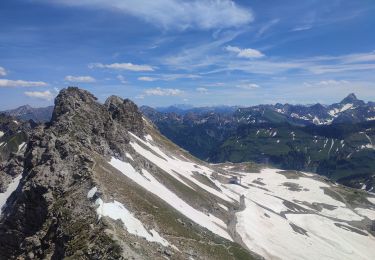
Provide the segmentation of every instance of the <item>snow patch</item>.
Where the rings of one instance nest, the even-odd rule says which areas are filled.
[[[145,238],[147,241],[159,243],[164,246],[169,246],[168,241],[163,238],[153,229],[147,231],[142,222],[133,216],[130,212],[124,205],[117,201],[112,202],[108,203],[104,203],[99,197],[95,202],[98,206],[97,213],[100,219],[103,216],[105,216],[115,220],[120,220],[123,222],[124,226],[129,233],[137,236]]]
[[[125,156],[133,161],[134,161],[133,157],[128,153],[125,153]]]
[[[375,205],[375,197],[368,197],[367,200],[373,204]]]
[[[4,136],[4,132],[0,131],[0,138]]]
[[[97,191],[97,187],[93,187],[92,190],[91,188],[87,195],[87,198],[93,198]]]
[[[371,220],[375,220],[375,210],[369,209],[359,208],[355,208],[355,211],[362,216],[369,218]]]
[[[26,143],[25,142],[21,143],[18,147],[18,152],[22,151],[24,147],[25,148],[26,147]]]
[[[148,134],[149,135],[145,135],[145,139],[148,141],[153,141],[153,140],[152,136]]]
[[[3,208],[6,204],[6,202],[11,195],[17,188],[19,184],[22,177],[22,173],[12,180],[12,181],[7,188],[7,189],[4,193],[0,193],[0,213],[1,213]]]
[[[228,207],[225,206],[225,205],[218,203],[219,206],[225,210],[228,211]]]

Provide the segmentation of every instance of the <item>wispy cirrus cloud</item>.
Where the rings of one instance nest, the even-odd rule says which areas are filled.
[[[0,76],[6,76],[7,74],[7,73],[5,69],[5,68],[0,66]]]
[[[146,76],[141,76],[143,77],[138,77],[138,80],[141,81],[151,82],[159,80],[158,78]]]
[[[160,75],[157,77],[150,77],[148,76],[138,77],[138,80],[143,81],[153,82],[154,81],[171,81],[179,79],[196,79],[201,78],[201,76],[196,74],[162,74],[164,75]]]
[[[249,90],[260,88],[261,87],[257,84],[251,83],[242,83],[236,86],[238,88]]]
[[[6,87],[10,88],[17,87],[43,87],[48,86],[48,83],[41,81],[32,81],[18,80],[0,79],[0,89],[1,87],[5,88]]]
[[[166,29],[175,29],[182,30],[190,28],[203,30],[216,29],[220,29],[243,26],[253,21],[254,17],[251,10],[240,6],[231,0],[193,0],[189,1],[169,0],[139,0],[135,1],[131,0],[82,0],[78,1],[74,0],[57,0],[53,2],[66,5],[80,7],[102,9],[113,11],[121,12],[127,15],[131,15],[151,24]]]
[[[71,82],[82,83],[91,83],[96,82],[95,78],[94,78],[90,76],[73,76],[69,75],[65,77],[65,81]]]
[[[235,53],[236,53],[238,57],[245,58],[261,58],[265,56],[263,53],[255,49],[249,48],[242,49],[238,47],[228,45],[225,49],[230,52]]]
[[[154,71],[154,69],[152,66],[148,65],[139,65],[131,63],[116,63],[108,64],[96,63],[92,63],[87,66],[91,69],[96,68],[106,69],[121,70],[125,70],[137,72],[148,71]]]
[[[163,88],[158,87],[156,88],[146,89],[143,93],[148,96],[179,96],[183,94],[185,92],[179,89]]]
[[[280,19],[276,18],[278,19],[273,19],[270,21],[261,26],[256,35],[257,38],[263,36],[269,29],[270,31],[270,28],[276,25],[280,22]]]
[[[28,91],[24,92],[25,95],[29,97],[41,99],[49,101],[53,100],[56,95],[57,94],[50,91],[51,90],[48,90],[44,91]]]
[[[200,93],[201,94],[207,94],[208,93],[208,89],[207,88],[199,87],[200,88],[196,88],[196,91]]]

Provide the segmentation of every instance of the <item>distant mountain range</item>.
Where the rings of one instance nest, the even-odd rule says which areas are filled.
[[[192,114],[205,114],[210,112],[223,114],[234,113],[235,120],[240,120],[241,123],[247,123],[284,122],[299,125],[306,125],[310,124],[321,125],[327,125],[337,123],[355,123],[375,120],[375,102],[370,102],[366,103],[362,100],[359,100],[353,92],[340,102],[329,105],[316,104],[310,105],[302,105],[282,104],[278,103],[274,105],[258,105],[249,107],[231,106],[197,107],[191,107],[187,105],[175,105],[167,107],[160,107],[153,109],[159,112],[166,113],[174,113],[179,115]],[[148,110],[145,106],[141,109]]]
[[[44,122],[48,122],[51,118],[53,110],[53,106],[38,108],[34,108],[28,105],[24,105],[15,109],[4,111],[2,112],[4,113],[11,116],[25,121],[32,120],[37,123]]]
[[[252,161],[260,163],[267,163],[285,169],[306,170],[315,172],[347,185],[372,191],[375,184],[375,103],[359,100],[353,92],[340,102],[329,105],[316,104],[312,105],[294,105],[288,104],[260,105],[248,107],[228,106],[206,107],[192,107],[188,105],[175,105],[168,107],[152,108],[145,105],[139,109],[160,129],[161,133],[180,146],[199,158],[211,162],[241,162]],[[48,122],[52,115],[53,107],[35,108],[26,105],[13,110],[4,111],[9,115],[24,120],[32,120],[36,122]]]
[[[265,105],[260,105],[244,108],[230,107],[222,111],[204,108],[195,108],[186,110],[182,113],[177,111],[171,112],[162,112],[145,106],[141,108],[142,112],[157,126],[162,133],[174,142],[199,158],[212,162],[239,162],[252,161],[271,164],[285,169],[308,170],[324,175],[347,185],[372,191],[374,185],[375,163],[375,103],[359,100],[354,94],[350,94],[340,102],[330,105],[317,104],[308,106],[287,104]]]

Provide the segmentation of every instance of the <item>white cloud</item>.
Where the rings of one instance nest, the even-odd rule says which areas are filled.
[[[248,48],[244,49],[242,49],[238,47],[228,45],[225,49],[230,52],[236,53],[238,57],[245,58],[260,58],[265,56],[263,53],[255,49]]]
[[[251,83],[243,83],[245,84],[241,84],[236,86],[237,88],[246,89],[248,90],[260,88],[261,87],[257,84]]]
[[[0,88],[3,87],[43,87],[49,85],[45,82],[39,81],[30,81],[18,80],[0,79]]]
[[[144,94],[148,96],[179,96],[183,94],[185,92],[179,89],[171,89],[169,88],[163,89],[159,87],[156,88],[148,89],[144,91]]]
[[[196,91],[202,94],[207,94],[208,93],[208,89],[206,88],[200,87],[195,89],[197,90]]]
[[[254,18],[251,10],[238,6],[233,0],[192,0],[188,1],[172,0],[136,0],[81,0],[56,0],[56,2],[71,6],[94,8],[120,12],[136,17],[149,23],[167,29],[176,29],[183,30],[189,28],[196,28],[205,30],[212,29],[219,29],[242,26],[252,22]]]
[[[297,31],[301,31],[310,30],[312,27],[312,25],[301,25],[303,26],[298,26],[292,29],[292,31],[299,32]]]
[[[7,74],[7,73],[5,69],[5,68],[0,66],[0,76],[6,76]]]
[[[36,91],[28,91],[23,93],[26,95],[26,96],[36,98],[50,101],[50,100],[54,99],[55,95],[55,94],[48,90],[46,91],[40,91],[42,92]]]
[[[225,86],[225,83],[221,82],[216,82],[212,83],[206,84],[203,86],[212,87],[220,87]]]
[[[325,80],[318,82],[318,85],[324,85],[322,86],[333,85],[338,85],[349,84],[349,82],[345,80]]]
[[[84,83],[91,83],[96,81],[95,78],[94,78],[90,76],[73,76],[69,75],[65,77],[65,81],[73,82]]]
[[[159,79],[157,78],[145,76],[142,77],[138,77],[138,80],[140,81],[144,81],[151,82],[156,81]]]
[[[178,79],[197,79],[202,77],[200,75],[190,74],[167,74],[162,76],[162,80],[168,81],[172,81]]]
[[[126,84],[127,82],[124,76],[120,75],[117,75],[117,79],[123,84]]]
[[[95,63],[91,63],[93,64],[89,64],[89,68],[103,68],[119,70],[139,71],[154,71],[154,68],[148,65],[138,65],[130,63],[117,63],[109,64]]]
[[[150,77],[146,76],[142,77],[139,77],[138,80],[143,81],[149,81],[149,82],[161,80],[159,81],[171,81],[179,79],[197,79],[202,77],[200,75],[190,74],[163,74],[165,75],[161,75],[158,77]]]

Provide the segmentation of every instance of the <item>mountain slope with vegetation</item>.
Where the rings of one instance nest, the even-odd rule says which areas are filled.
[[[134,103],[114,96],[108,98],[104,104],[99,103],[93,95],[77,88],[69,88],[61,91],[57,97],[51,122],[32,128],[24,146],[2,161],[6,165],[13,156],[19,157],[19,167],[1,167],[0,175],[10,179],[0,193],[0,258],[5,259],[221,259],[318,259],[324,257],[346,259],[369,259],[374,253],[375,196],[363,191],[354,190],[334,183],[315,174],[292,171],[284,171],[258,164],[208,164],[194,157],[167,139],[154,128],[151,122],[144,118]]]
[[[181,114],[160,112],[151,108],[142,107],[143,112],[159,129],[163,134],[182,147],[201,159],[213,162],[239,162],[252,161],[260,163],[265,163],[285,169],[304,170],[315,172],[347,185],[372,191],[375,184],[375,147],[373,143],[375,139],[375,118],[373,114],[375,110],[374,103],[358,100],[354,94],[350,94],[339,103],[323,106],[319,104],[308,106],[282,104],[270,105],[262,105],[246,108],[239,108],[233,112],[220,113],[212,111],[208,112],[196,110]]]

